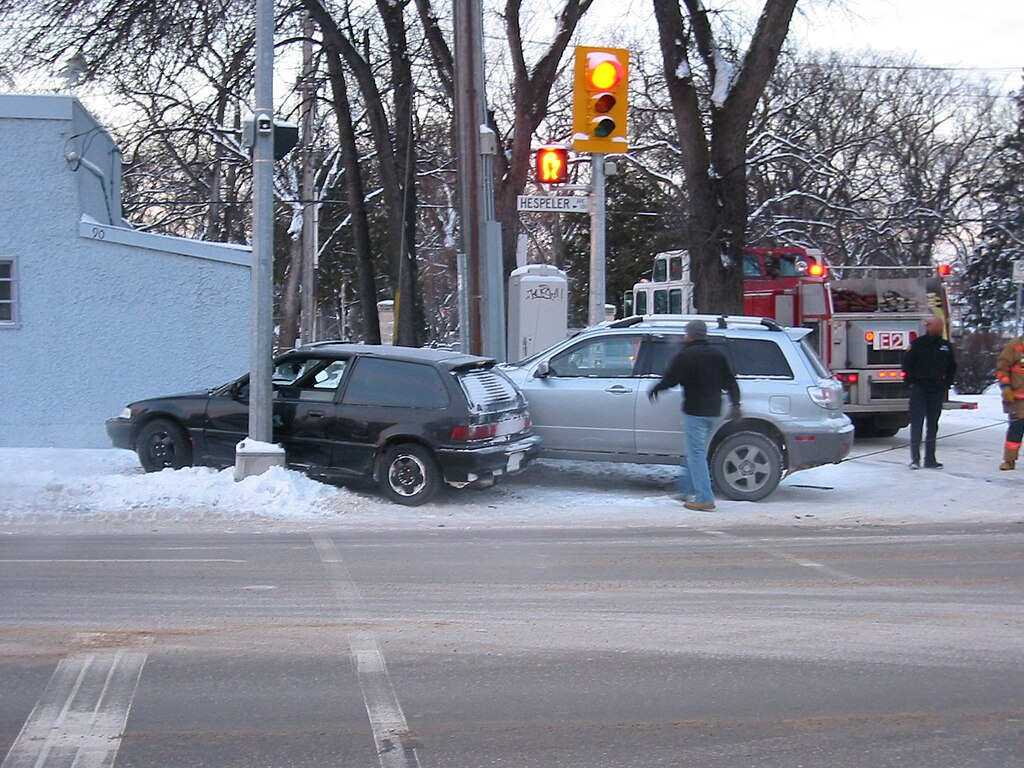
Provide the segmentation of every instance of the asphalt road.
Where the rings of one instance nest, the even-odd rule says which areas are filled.
[[[0,539],[0,753],[3,768],[67,766],[314,766],[533,767],[666,766],[1021,767],[1024,759],[1024,525],[834,529],[715,529],[711,514],[706,527],[605,530],[459,530],[266,534],[11,535]]]

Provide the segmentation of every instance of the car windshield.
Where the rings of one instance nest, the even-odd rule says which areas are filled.
[[[289,359],[281,361],[275,366],[272,380],[274,384],[291,384],[297,380],[302,376],[314,365],[322,361],[315,359],[310,359]]]

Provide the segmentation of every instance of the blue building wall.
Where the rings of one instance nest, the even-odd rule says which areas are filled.
[[[122,221],[120,206],[120,155],[115,144],[74,98],[59,96],[0,96],[0,260],[15,261],[16,315],[12,323],[0,323],[0,446],[108,447],[103,421],[136,399],[220,384],[248,370],[249,248],[159,236],[133,230]]]

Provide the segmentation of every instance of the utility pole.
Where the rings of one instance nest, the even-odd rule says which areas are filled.
[[[273,46],[274,22],[273,0],[256,0],[255,43],[256,47],[255,104],[253,119],[253,225],[252,242],[250,370],[248,400],[248,437],[236,447],[235,480],[261,473],[272,466],[285,464],[284,449],[269,445],[273,438],[272,421],[273,261],[273,173],[274,151],[273,88]]]
[[[458,164],[460,211],[460,242],[458,255],[460,328],[463,351],[475,354],[486,354],[503,361],[505,355],[505,306],[500,224],[496,220],[494,207],[492,157],[497,151],[496,136],[486,125],[486,106],[483,71],[483,43],[480,0],[454,0],[455,52],[455,127]]]
[[[605,223],[605,155],[601,153],[593,153],[592,158],[590,252],[588,318],[588,325],[593,326],[605,320],[606,282]]]

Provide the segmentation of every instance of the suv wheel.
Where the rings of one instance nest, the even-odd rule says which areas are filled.
[[[143,468],[148,472],[160,471],[166,468],[179,469],[191,465],[191,447],[186,432],[177,424],[167,419],[154,419],[143,426],[136,439],[136,450]]]
[[[420,445],[409,443],[405,443],[389,447],[379,459],[378,477],[382,493],[391,500],[404,505],[413,506],[425,503],[435,495],[440,487],[442,480],[441,470],[430,451]]]
[[[718,445],[712,457],[711,468],[716,488],[725,496],[733,500],[754,501],[765,498],[775,490],[782,477],[782,458],[780,450],[774,441],[760,432],[744,431],[729,436]]]

